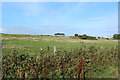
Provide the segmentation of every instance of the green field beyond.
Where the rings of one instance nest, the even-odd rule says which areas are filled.
[[[68,68],[67,66],[67,71],[72,71],[73,69],[73,72],[65,72],[67,73],[62,72],[62,68],[59,69],[58,66],[55,70],[59,71],[59,73],[52,71],[54,72],[47,70],[52,73],[44,73],[44,72],[48,72],[43,70],[43,74],[37,73],[37,74],[37,78],[39,74],[40,76],[38,77],[43,78],[53,78],[53,74],[55,73],[57,78],[63,78],[63,77],[67,78],[71,78],[71,74],[73,78],[76,78],[83,77],[81,72],[80,76],[77,72],[74,71],[74,66],[71,66],[68,64],[74,64],[69,62],[73,60],[71,59],[78,60],[82,57],[82,58],[85,62],[85,70],[83,70],[87,73],[83,76],[85,77],[99,78],[116,78],[118,77],[117,62],[117,50],[118,40],[114,40],[112,39],[108,40],[104,39],[94,40],[82,40],[77,38],[67,37],[61,37],[49,36],[31,35],[13,34],[2,34],[2,53],[3,57],[5,56],[14,54],[14,51],[18,52],[18,55],[24,54],[28,54],[26,55],[37,57],[41,59],[40,57],[41,57],[40,55],[44,56],[47,55],[46,59],[49,55],[49,60],[54,54],[54,46],[56,46],[56,52],[57,54],[55,58],[56,60],[56,57],[59,63],[59,61],[58,57],[62,59],[63,58],[62,54],[65,55],[71,55],[70,59],[68,62],[68,63],[66,62],[69,66]],[[4,69],[3,74],[3,76],[6,78],[11,78],[9,77],[14,76],[14,78],[19,78],[20,76],[20,74],[16,73],[16,75],[13,75],[12,72],[9,74],[6,73]],[[30,78],[28,76],[32,77],[36,77],[31,75],[34,71],[34,67],[32,72],[31,70],[31,74],[26,72],[24,73],[28,75],[27,77],[26,75],[26,78]],[[7,66],[4,62],[8,62],[7,61],[3,61],[3,66],[4,64],[3,68]],[[93,65],[93,62],[90,61],[96,61],[96,64]],[[37,62],[36,58],[35,61],[38,65],[39,61]],[[88,62],[87,64],[87,60],[90,60],[89,64]],[[77,62],[78,61],[74,61],[72,62],[76,62],[75,64],[77,64]],[[7,60],[9,58],[3,58]],[[60,73],[65,73],[63,74],[58,74]],[[47,64],[48,64],[47,60],[46,63]],[[65,61],[67,58],[66,56]],[[90,74],[88,73],[93,72]],[[86,48],[85,49],[85,50],[82,49]],[[93,56],[94,58],[94,59],[92,58]],[[54,60],[52,61],[53,63],[54,61]],[[14,65],[16,65],[15,62]],[[42,76],[45,75],[46,74],[46,76]],[[56,64],[58,64],[57,62]],[[41,52],[42,51],[44,52]],[[77,55],[79,56],[76,56]],[[88,67],[89,66],[91,67]],[[23,67],[22,68],[23,70]]]
[[[3,48],[2,46],[3,50],[3,55],[10,52],[12,49],[16,49],[21,51],[22,53],[22,50],[25,54],[25,51],[30,54],[36,54],[40,53],[41,48],[43,49],[47,49],[49,47],[51,51],[53,51],[53,47],[56,46],[56,49],[59,50],[66,50],[79,49],[80,47],[89,46],[94,46],[100,48],[106,48],[104,49],[109,48],[116,47],[118,43],[118,41],[116,40],[108,40],[104,39],[94,40],[87,40],[75,39],[68,37],[63,37],[47,36],[43,36],[27,35],[20,35],[11,34],[7,35],[3,35],[2,38]]]

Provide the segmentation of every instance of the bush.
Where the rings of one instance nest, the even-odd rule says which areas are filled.
[[[97,40],[96,37],[88,36],[84,34],[85,35],[79,35],[78,37],[81,39],[93,40]]]
[[[98,48],[94,46],[90,46],[92,47],[83,47],[79,49],[76,49],[71,51],[67,51],[63,50],[56,52],[56,55],[51,54],[46,56],[42,54],[39,56],[33,56],[26,54],[19,54],[19,50],[18,52],[17,49],[15,54],[15,50],[10,54],[3,56],[2,68],[3,74],[3,78],[15,78],[13,79],[22,78],[92,78],[97,76],[94,74],[101,74],[101,72],[108,68],[108,66],[112,65],[116,63],[118,59],[117,52],[118,52],[117,49],[112,48],[110,49],[103,49],[102,51]],[[43,53],[46,54],[46,52]]]
[[[78,34],[74,34],[75,37],[78,37]]]
[[[114,33],[113,38],[118,39],[120,39],[120,34],[115,34]]]

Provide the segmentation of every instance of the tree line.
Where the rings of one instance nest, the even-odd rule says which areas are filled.
[[[74,37],[77,37],[81,39],[93,40],[97,40],[98,39],[95,37],[89,36],[85,34],[81,35],[77,34],[74,34]],[[120,34],[114,34],[113,37],[113,39],[120,39]],[[99,39],[101,38],[99,37],[97,38]],[[107,37],[106,39],[108,39]],[[102,36],[102,38],[103,38],[103,37]]]
[[[82,35],[74,34],[74,36],[79,38],[82,39],[93,40],[97,40],[96,37],[89,36],[85,34]]]

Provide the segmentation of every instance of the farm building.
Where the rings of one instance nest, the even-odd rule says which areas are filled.
[[[111,38],[109,36],[106,36],[102,37],[106,39],[107,38]]]
[[[63,33],[58,33],[54,34],[54,36],[65,36],[65,34]]]

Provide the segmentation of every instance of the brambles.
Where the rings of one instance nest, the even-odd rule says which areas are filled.
[[[20,53],[20,51],[15,49],[9,54],[4,55],[3,58],[2,67],[3,65],[3,78],[40,78],[96,78],[100,77],[99,75],[110,66],[113,65],[117,65],[118,58],[117,55],[118,55],[117,50],[118,52],[117,48],[112,48],[99,50],[101,49],[94,46],[88,47],[84,46],[84,47],[78,49],[72,50],[66,51],[68,50],[62,50],[56,51],[56,55],[52,54],[51,54],[49,46],[48,45],[48,49],[41,51],[39,56],[37,55],[31,55],[24,53]],[[44,55],[47,54],[49,55]]]

